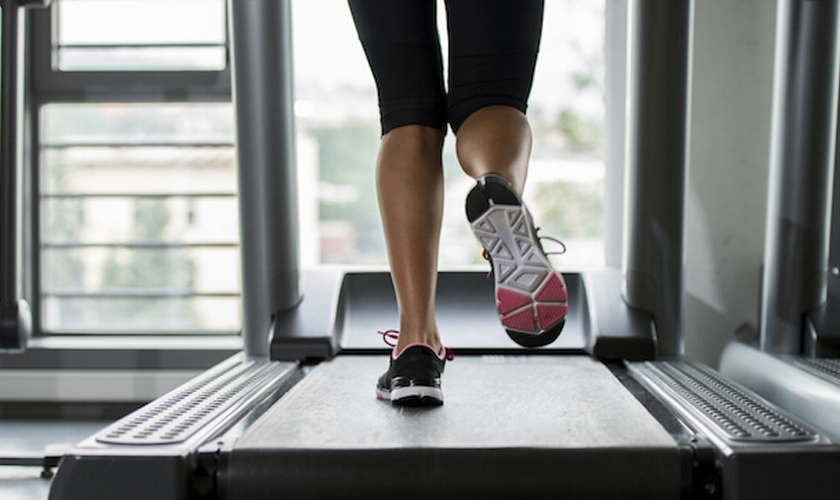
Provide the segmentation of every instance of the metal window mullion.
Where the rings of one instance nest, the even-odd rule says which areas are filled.
[[[123,44],[58,44],[56,48],[61,49],[120,49],[125,48],[132,49],[137,48],[141,49],[152,48],[226,48],[226,43],[144,43],[130,44],[127,43]]]
[[[30,182],[27,191],[29,198],[26,204],[26,209],[29,213],[29,224],[30,232],[27,239],[30,259],[27,264],[31,270],[27,275],[31,277],[29,297],[31,301],[33,320],[33,336],[44,336],[44,324],[42,298],[42,277],[44,266],[44,256],[41,245],[41,232],[43,225],[41,203],[39,197],[41,190],[41,156],[39,147],[40,139],[41,116],[40,112],[41,103],[31,90],[33,85],[29,82],[25,96],[25,107],[27,115],[27,124],[28,135],[26,139],[32,146],[25,149],[25,164],[32,167],[27,169]],[[27,57],[26,63],[29,67],[28,73],[31,74],[32,57]],[[27,49],[27,56],[34,50],[30,43]],[[30,37],[32,27],[30,23]]]
[[[145,298],[236,298],[240,297],[240,293],[236,292],[199,292],[191,290],[163,289],[146,290],[142,289],[131,290],[129,289],[109,289],[91,292],[72,290],[47,290],[42,293],[47,297],[70,298],[136,298],[140,299]]]
[[[210,141],[202,142],[141,142],[68,142],[44,143],[40,146],[42,150],[51,149],[90,148],[231,148],[236,145],[232,142],[214,142]]]
[[[186,198],[192,199],[201,198],[235,198],[238,194],[221,192],[213,193],[176,193],[172,192],[166,193],[80,193],[58,192],[40,193],[41,199],[91,199],[114,198],[151,199]]]
[[[218,73],[212,72],[193,72],[191,76],[184,72],[172,72],[160,76],[146,72],[108,72],[70,73],[48,72],[35,91],[44,103],[171,103],[231,103],[231,89],[224,81],[229,75],[229,70]]]
[[[109,104],[118,103],[132,104],[139,103],[150,103],[154,104],[175,102],[182,103],[231,103],[229,92],[220,94],[217,90],[203,87],[151,85],[144,85],[139,87],[133,92],[128,92],[121,86],[116,83],[116,79],[123,79],[121,75],[113,79],[101,78],[102,86],[95,84],[90,87],[95,88],[95,92],[75,88],[71,85],[65,88],[58,86],[52,88],[40,89],[40,94],[48,103],[73,104],[83,103],[87,104],[96,103],[105,103]]]
[[[628,85],[628,51],[629,47],[628,18],[628,2],[624,0],[606,0],[605,11],[606,32],[604,52],[605,64],[605,175],[604,198],[604,252],[605,264],[609,267],[622,268],[625,230],[624,226],[625,176],[626,113]]]
[[[95,243],[73,242],[55,242],[47,241],[41,243],[41,248],[60,248],[64,249],[83,248],[117,248],[140,249],[181,249],[204,248],[238,248],[239,244],[234,242],[198,243],[182,243],[160,242],[105,242]]]
[[[136,329],[134,330],[119,330],[119,337],[123,338],[130,337],[154,337],[181,338],[205,336],[212,337],[234,336],[240,334],[240,331],[226,330],[201,330],[197,329],[189,330],[174,329],[168,330],[146,330]],[[114,335],[114,328],[109,328],[97,327],[92,329],[81,330],[73,328],[62,328],[50,330],[50,335],[81,337],[110,337]]]
[[[231,102],[230,65],[222,71],[80,71],[76,72],[58,71],[54,58],[57,41],[52,38],[54,17],[49,10],[32,12],[30,26],[30,42],[32,49],[32,91],[42,103],[57,102]]]
[[[49,17],[50,48],[49,55],[50,67],[58,68],[59,62],[58,50],[54,50],[59,46],[59,41],[61,38],[61,32],[59,18],[59,10],[58,6],[59,0],[57,0],[51,5]]]

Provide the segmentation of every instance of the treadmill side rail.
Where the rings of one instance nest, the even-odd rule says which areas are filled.
[[[340,350],[337,318],[341,315],[342,306],[339,296],[343,287],[344,273],[338,269],[324,268],[303,270],[301,283],[302,301],[296,306],[276,314],[271,326],[270,345],[271,359],[283,361],[298,361],[332,359]]]
[[[591,324],[591,332],[588,339],[587,352],[600,359],[621,359],[629,361],[655,360],[657,352],[657,340],[653,317],[649,313],[629,306],[622,297],[622,288],[623,276],[619,268],[606,268],[596,272],[589,272],[584,275],[584,280]]]
[[[715,371],[700,364],[686,361],[661,361],[631,364],[630,369],[632,374],[688,425],[716,446],[721,464],[723,497],[744,500],[775,498],[799,498],[803,493],[803,485],[808,485],[807,497],[814,500],[836,498],[837,492],[836,478],[840,475],[840,446],[833,443],[819,431],[797,417],[776,406],[744,387],[725,379]]]
[[[731,379],[750,388],[757,393],[783,408],[798,415],[836,442],[840,441],[840,378],[832,376],[830,366],[839,366],[829,360],[789,357],[778,357],[738,342],[731,342],[724,351],[720,362],[721,372]]]
[[[231,428],[248,416],[259,405],[273,396],[298,370],[297,364],[248,360],[239,354],[114,423],[80,443],[63,458],[51,488],[49,500],[84,500],[98,498],[181,500],[189,496],[189,479],[194,469],[198,448]]]

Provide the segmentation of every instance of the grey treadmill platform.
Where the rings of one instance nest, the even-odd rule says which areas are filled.
[[[281,493],[296,498],[328,498],[338,493],[344,497],[379,495],[395,498],[426,497],[530,498],[562,494],[577,498],[678,498],[680,494],[680,456],[673,438],[620,383],[604,365],[585,356],[462,356],[447,364],[444,380],[445,405],[435,408],[400,408],[374,398],[374,382],[387,365],[387,356],[342,356],[319,366],[263,416],[233,446],[230,457],[230,474],[223,488],[231,498],[269,498]]]

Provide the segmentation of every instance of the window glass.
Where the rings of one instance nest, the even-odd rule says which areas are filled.
[[[238,214],[231,104],[50,104],[43,108],[41,207],[42,284],[44,329],[55,331],[213,331],[228,332],[238,330],[240,322],[239,301]]]
[[[238,227],[233,113],[231,104],[185,103],[53,103],[42,107],[40,143],[40,220],[42,317],[44,329],[51,332],[232,332],[240,329]],[[293,0],[293,25],[302,267],[325,264],[376,266],[387,263],[374,182],[374,165],[380,141],[376,90],[345,0]],[[554,259],[559,268],[574,270],[603,263],[604,0],[553,0],[546,3],[544,33],[529,110],[535,141],[525,198],[542,233],[565,241],[568,253]],[[224,68],[225,54],[224,2],[215,0],[57,0],[57,34],[60,70],[153,69],[197,69],[205,63],[166,63],[137,54],[167,50],[218,49]],[[448,135],[444,156],[446,196],[440,267],[486,266],[463,213],[464,198],[473,181],[460,171],[454,152],[454,138]],[[441,32],[446,33],[443,1],[438,2]],[[73,63],[73,50],[85,56]]]
[[[56,5],[57,27],[58,70],[67,71],[128,70],[218,70],[226,67],[226,49],[225,4],[223,0],[58,0]]]
[[[387,264],[375,193],[374,167],[379,141],[379,123],[375,86],[345,0],[297,0],[293,2],[299,169],[300,175],[313,177],[309,185],[317,186],[317,194],[302,193],[301,199],[317,200],[317,220],[302,225],[304,245],[324,263]],[[528,113],[534,133],[534,147],[525,198],[543,234],[564,240],[569,252],[553,261],[566,270],[603,264],[604,108],[604,47],[605,5],[603,0],[553,0],[546,2],[543,38]],[[446,198],[440,262],[443,268],[483,263],[481,249],[471,233],[463,212],[464,199],[473,181],[460,171],[454,151],[454,137],[450,134],[446,140],[445,156]],[[446,34],[443,1],[438,2],[440,33]],[[546,251],[559,249],[546,240]]]
[[[534,145],[525,198],[543,234],[559,238],[566,244],[567,254],[553,259],[562,268],[582,268],[604,264],[604,196],[605,64],[604,51],[605,29],[605,2],[601,0],[552,0],[546,2],[543,36],[528,113],[534,136]],[[556,248],[551,242],[544,242],[547,252]]]

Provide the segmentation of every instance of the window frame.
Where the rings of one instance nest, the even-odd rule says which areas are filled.
[[[47,369],[127,369],[160,370],[179,368],[198,369],[209,366],[241,350],[241,338],[233,335],[188,335],[124,336],[85,333],[53,335],[42,330],[41,271],[40,169],[41,161],[40,110],[42,106],[53,103],[156,102],[231,102],[232,90],[229,34],[226,40],[227,64],[222,71],[193,70],[180,71],[59,71],[57,67],[55,29],[57,1],[49,9],[27,9],[25,16],[25,86],[21,131],[24,138],[23,160],[26,173],[24,256],[25,263],[24,290],[33,312],[33,337],[28,351],[22,354],[0,354],[0,366],[10,370]],[[608,119],[607,127],[614,132],[607,137],[606,175],[614,194],[622,195],[624,172],[623,161],[624,119],[611,126]],[[605,53],[608,86],[613,89],[626,88],[626,50]],[[627,26],[627,10],[623,0],[606,0],[607,25]],[[622,117],[626,98],[623,92],[608,92],[607,117]],[[606,226],[621,227],[623,218],[622,202],[605,205]],[[608,29],[608,45],[623,43],[624,32],[611,34]],[[614,258],[607,257],[606,266],[614,265]],[[230,23],[226,12],[225,23]],[[616,152],[610,157],[610,148]]]
[[[225,11],[225,67],[220,70],[164,70],[64,71],[58,69],[57,0],[50,7],[27,12],[25,41],[26,81],[24,96],[24,163],[27,170],[25,216],[27,221],[26,242],[26,295],[32,309],[34,339],[57,336],[125,337],[140,336],[225,337],[239,332],[226,332],[180,331],[172,333],[145,331],[122,331],[113,335],[97,331],[65,330],[55,333],[45,330],[43,322],[42,253],[41,184],[42,152],[41,113],[44,106],[51,104],[124,103],[228,103],[232,101],[231,65],[228,16]]]
[[[224,69],[219,71],[205,70],[163,71],[159,70],[79,71],[61,71],[57,69],[57,10],[59,0],[55,0],[49,9],[31,10],[28,29],[28,46],[32,53],[28,59],[31,65],[30,94],[35,101],[40,103],[151,102],[231,102],[231,77],[230,44],[226,37],[226,64]],[[225,31],[229,33],[226,14]]]

